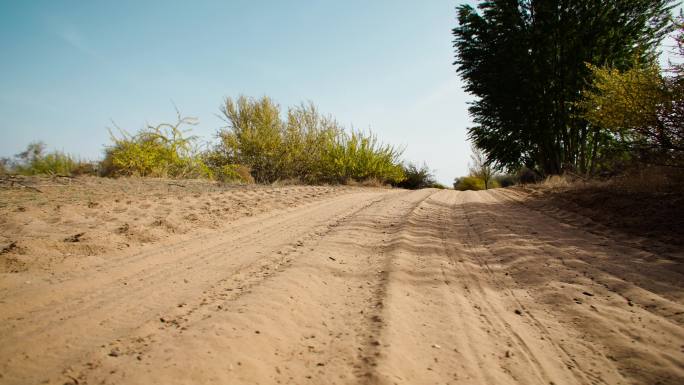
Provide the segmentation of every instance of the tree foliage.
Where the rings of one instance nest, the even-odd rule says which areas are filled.
[[[591,125],[607,129],[618,141],[630,149],[631,153],[651,158],[657,156],[667,163],[684,152],[684,130],[681,112],[684,99],[677,79],[669,79],[661,75],[661,70],[656,64],[643,67],[636,67],[623,71],[609,67],[591,67],[593,75],[593,87],[584,92],[584,97],[578,104],[582,109],[583,116]]]
[[[621,70],[630,69],[635,62],[642,64],[655,61],[657,45],[670,30],[671,0],[610,0],[606,1],[582,0],[509,0],[481,2],[477,10],[466,4],[458,8],[458,25],[453,31],[458,71],[464,80],[466,90],[477,97],[469,109],[475,124],[469,130],[469,136],[475,145],[502,168],[514,169],[523,166],[534,168],[545,174],[556,174],[568,169],[591,172],[603,149],[610,145],[611,137],[598,127],[590,125],[577,111],[576,103],[591,80],[592,73],[585,63],[601,66],[607,64]]]

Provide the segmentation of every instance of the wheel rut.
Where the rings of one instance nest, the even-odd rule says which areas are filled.
[[[519,202],[517,191],[461,192],[428,189],[415,191],[395,190],[356,190],[306,205],[259,214],[210,231],[185,235],[132,252],[116,254],[93,268],[62,276],[58,282],[32,287],[0,300],[0,383],[93,384],[205,383],[210,384],[475,384],[528,385],[661,383],[678,385],[684,381],[684,289],[678,262],[682,255],[658,255],[592,226],[585,232],[582,218],[548,215]]]

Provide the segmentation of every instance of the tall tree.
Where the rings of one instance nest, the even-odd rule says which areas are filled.
[[[512,168],[523,165],[534,168],[545,174],[558,174],[568,167],[583,172],[590,171],[600,149],[609,139],[601,129],[590,125],[573,109],[583,90],[589,85],[591,73],[586,64],[603,65],[608,64],[620,69],[630,68],[634,63],[651,63],[656,59],[658,46],[663,37],[670,31],[672,0],[519,0],[482,1],[476,10],[467,4],[458,7],[458,25],[453,31],[458,71],[464,80],[466,90],[477,97],[469,109],[476,125],[469,128],[469,137],[477,147],[485,152],[487,158],[503,167]]]

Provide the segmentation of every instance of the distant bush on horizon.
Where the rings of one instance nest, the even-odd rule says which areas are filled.
[[[96,175],[97,168],[95,163],[81,160],[73,156],[61,151],[46,152],[46,146],[44,142],[36,141],[27,145],[26,150],[14,156],[14,159],[4,158],[0,164],[0,174],[9,174],[9,173],[29,176],[36,175],[57,175],[61,176],[90,175]]]
[[[464,191],[470,190],[477,191],[485,189],[485,185],[483,180],[477,177],[471,176],[464,176],[466,177],[457,178],[454,182],[454,186],[453,186],[455,190]]]
[[[436,188],[444,188],[446,187],[438,183],[429,167],[425,163],[421,166],[411,163],[402,166],[404,171],[405,179],[397,184],[397,187],[409,189]]]

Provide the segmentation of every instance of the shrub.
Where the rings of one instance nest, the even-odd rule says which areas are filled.
[[[568,176],[562,175],[551,175],[544,179],[541,183],[542,186],[553,189],[565,188],[570,186],[572,184]]]
[[[331,116],[320,114],[312,103],[298,105],[288,110],[288,117],[283,141],[284,165],[283,173],[285,178],[296,179],[309,183],[318,183],[328,181],[325,173],[330,167],[324,164],[324,155],[334,142],[344,131]]]
[[[321,115],[312,103],[289,108],[286,121],[280,120],[280,107],[267,97],[256,99],[241,96],[234,100],[228,97],[221,111],[229,126],[219,132],[220,143],[212,151],[208,162],[210,169],[237,164],[248,166],[253,177],[258,183],[271,183],[281,180],[298,180],[308,183],[344,183],[350,180],[361,181],[374,178],[386,183],[397,183],[403,179],[403,171],[398,160],[401,151],[392,146],[380,143],[375,135],[354,131],[348,133],[330,116]]]
[[[33,142],[28,145],[25,151],[16,155],[14,163],[6,159],[3,163],[7,166],[5,172],[13,172],[24,175],[55,175],[72,176],[86,174],[96,174],[96,168],[94,164],[90,162],[79,160],[70,155],[60,151],[56,151],[45,153],[46,145],[42,142]]]
[[[398,158],[402,153],[390,145],[386,145],[379,142],[376,136],[371,133],[367,134],[360,132],[353,131],[349,135],[342,131],[323,149],[322,158],[322,171],[321,180],[327,182],[342,183],[348,179],[359,181],[370,179],[377,179],[387,183],[400,183],[404,178],[403,170]]]
[[[101,172],[103,176],[128,176],[188,178],[213,177],[213,173],[207,166],[194,148],[196,137],[192,136],[186,137],[185,132],[181,129],[181,125],[194,125],[198,123],[192,118],[181,118],[179,113],[176,125],[165,123],[154,126],[148,126],[133,136],[120,128],[121,137],[116,136],[110,132],[114,144],[106,149],[104,159],[101,164]]]
[[[425,163],[420,167],[415,164],[410,163],[402,167],[403,169],[405,179],[396,185],[399,187],[409,189],[418,189],[431,187],[435,187],[438,185],[431,171]]]
[[[228,97],[221,111],[229,124],[229,129],[220,131],[219,136],[222,148],[216,153],[225,155],[224,164],[241,164],[249,166],[251,170],[251,174],[257,182],[274,182],[281,173],[283,158],[283,124],[280,118],[280,107],[267,97],[256,100],[241,96],[235,101]]]
[[[483,180],[479,178],[471,176],[465,176],[467,177],[462,177],[455,180],[454,187],[455,190],[465,191],[468,190],[485,190],[485,185]]]
[[[220,182],[231,183],[242,183],[251,184],[255,182],[252,176],[249,168],[245,166],[233,164],[227,164],[220,167],[211,169],[213,178]]]

